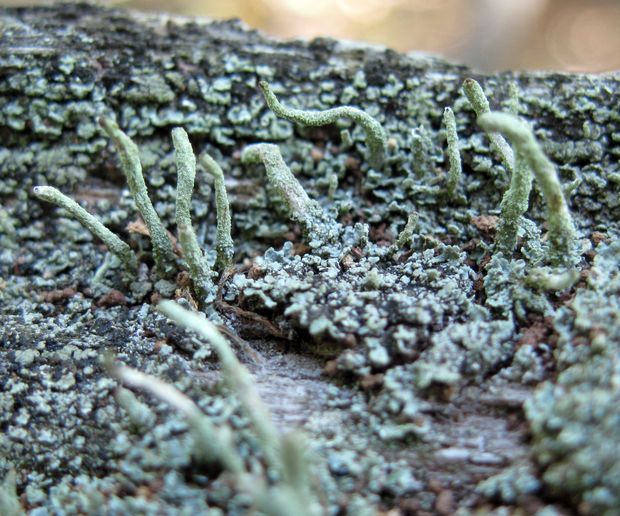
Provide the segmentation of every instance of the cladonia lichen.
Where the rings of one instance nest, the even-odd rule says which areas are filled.
[[[617,417],[614,322],[617,301],[609,271],[617,270],[617,257],[598,242],[617,238],[616,114],[597,106],[598,98],[615,97],[609,80],[580,79],[580,95],[564,91],[565,80],[546,75],[560,103],[541,96],[539,77],[516,77],[523,89],[517,106],[513,87],[503,108],[537,123],[537,136],[550,160],[571,179],[574,224],[583,232],[593,230],[592,247],[580,259],[561,261],[557,239],[541,236],[545,220],[536,194],[528,207],[530,163],[505,129],[484,127],[492,142],[468,123],[472,114],[458,92],[461,73],[418,73],[433,70],[426,60],[385,75],[372,55],[314,69],[301,81],[272,63],[298,52],[258,53],[261,64],[232,52],[222,62],[190,45],[164,64],[122,82],[88,81],[88,66],[63,58],[55,71],[25,77],[18,66],[14,75],[28,83],[29,98],[14,101],[16,78],[0,89],[8,103],[0,122],[14,129],[9,153],[0,150],[1,188],[10,200],[0,211],[10,244],[0,252],[0,296],[9,299],[0,325],[4,369],[1,399],[3,473],[15,463],[20,481],[17,502],[39,513],[60,507],[67,513],[246,513],[303,514],[312,509],[359,514],[401,510],[449,512],[465,499],[487,505],[491,496],[521,508],[549,490],[568,510],[614,510],[619,496],[613,473],[619,459],[608,443],[615,443]],[[96,195],[99,220],[110,228],[122,227],[133,204],[104,167],[95,168],[94,187],[83,178],[107,144],[93,120],[112,105],[126,133],[139,140],[144,178],[173,257],[153,244],[153,268],[142,238],[133,235],[127,259],[132,297],[87,281],[100,252],[77,222],[63,218],[48,231],[36,204],[21,213],[26,193],[18,191],[46,170],[46,181],[74,193],[76,201]],[[281,105],[270,90],[257,91],[257,79],[280,77],[286,106],[311,106],[310,121],[322,120],[336,127],[295,130],[275,115],[305,125],[298,112]],[[466,80],[465,89],[482,124],[494,114],[480,86]],[[167,128],[183,125],[198,148],[219,162],[202,156],[197,162],[213,177],[196,176],[193,150],[184,129],[174,129],[174,155],[168,145]],[[473,483],[519,460],[531,466],[524,473],[507,471],[475,494]],[[382,125],[368,133],[362,119],[334,116],[353,103]],[[526,407],[528,431],[523,424],[504,426],[506,406],[519,423],[521,402],[543,381]],[[307,54],[339,55],[325,40],[303,47]],[[173,325],[154,308],[160,297],[178,299],[179,305],[161,305],[181,326]],[[447,98],[448,159],[442,158],[442,107]],[[12,150],[31,126],[38,140],[24,152]],[[39,99],[71,90],[101,100]],[[105,375],[99,358],[106,347],[119,359]],[[119,151],[136,172],[136,149],[125,142]],[[171,39],[194,34],[195,28],[166,26]],[[108,286],[123,287],[103,266],[97,275]],[[304,424],[313,437],[305,443],[290,427]],[[485,89],[501,92],[502,79],[485,78]],[[584,139],[565,141],[564,126]],[[223,386],[213,380],[219,356]],[[178,243],[164,230],[176,223]],[[79,81],[65,70],[80,68]],[[353,149],[368,147],[363,160]],[[306,73],[304,59],[293,65]]]
[[[120,130],[117,124],[109,118],[101,117],[100,124],[116,146],[120,159],[120,164],[126,178],[128,186],[134,199],[136,206],[148,229],[153,247],[153,256],[159,272],[168,276],[174,269],[175,258],[171,241],[165,229],[150,200],[142,172],[142,167],[137,146],[124,132]]]
[[[449,169],[448,178],[446,186],[448,198],[453,198],[456,194],[459,183],[462,173],[462,168],[459,148],[458,145],[458,137],[454,113],[450,107],[444,108],[443,122],[446,132],[447,148],[447,152],[449,160]]]
[[[368,149],[368,157],[370,166],[378,170],[382,167],[385,158],[386,146],[386,138],[384,130],[379,122],[363,111],[357,108],[349,106],[343,106],[323,111],[307,111],[285,107],[279,101],[266,81],[260,81],[259,85],[269,107],[276,115],[296,123],[308,126],[321,126],[334,123],[341,118],[348,118],[362,126],[366,134]]]
[[[471,78],[467,78],[463,83],[463,90],[474,110],[478,118],[490,112],[490,106],[482,88],[478,82]],[[491,142],[492,149],[498,154],[502,163],[508,172],[512,172],[514,167],[514,154],[508,143],[501,134],[495,131],[488,131],[488,135]]]
[[[211,283],[211,270],[201,250],[195,233],[193,229],[190,212],[191,201],[196,171],[196,160],[187,133],[181,128],[174,128],[172,132],[172,138],[175,149],[176,164],[178,177],[176,195],[176,207],[175,216],[178,232],[179,242],[195,288],[205,298]]]
[[[127,270],[131,273],[135,274],[137,270],[137,259],[129,245],[124,242],[115,234],[107,228],[95,217],[89,213],[77,203],[53,187],[47,186],[37,186],[33,188],[33,193],[39,198],[43,200],[57,205],[66,210],[83,225],[96,236],[104,242],[112,254],[116,256]]]
[[[172,132],[178,178],[177,184],[175,217],[182,254],[195,291],[199,296],[201,305],[208,305],[214,298],[213,272],[200,247],[192,225],[190,209],[196,171],[196,160],[187,133],[181,128],[174,128]],[[158,275],[168,276],[177,270],[178,259],[174,253],[171,240],[152,204],[144,181],[138,148],[132,140],[110,119],[102,117],[99,122],[115,143],[121,158],[121,165],[137,207],[145,222],[153,247],[153,255]],[[78,204],[54,188],[47,186],[35,186],[32,192],[41,199],[55,204],[65,209],[83,225],[104,242],[112,254],[118,257],[128,271],[136,276],[138,264],[137,259],[130,247]],[[221,169],[209,156],[203,155],[202,159],[209,172],[214,176],[216,185],[217,233],[216,245],[217,254],[216,267],[225,268],[230,264],[233,251],[230,212]]]
[[[206,414],[187,396],[172,386],[154,377],[128,367],[108,362],[108,372],[126,386],[144,390],[175,408],[187,419],[193,438],[193,455],[199,462],[209,464],[220,463],[233,477],[239,488],[252,494],[255,506],[270,514],[284,514],[290,511],[303,516],[311,516],[320,512],[310,487],[308,466],[304,457],[303,438],[295,433],[281,437],[273,424],[270,414],[258,396],[250,373],[237,359],[228,342],[209,320],[183,308],[173,301],[163,301],[159,306],[160,311],[178,324],[198,334],[215,348],[222,366],[222,375],[234,395],[238,397],[246,416],[252,423],[266,460],[268,467],[278,481],[273,488],[269,487],[269,477],[266,473],[261,476],[246,470],[243,459],[233,445],[232,432],[227,428],[218,428]]]
[[[481,115],[478,119],[478,123],[486,130],[504,133],[515,145],[517,162],[524,162],[515,167],[516,178],[514,183],[515,189],[513,196],[510,200],[517,204],[523,203],[523,197],[528,197],[530,181],[524,167],[529,167],[532,171],[543,194],[546,204],[546,212],[550,244],[549,255],[550,261],[556,264],[568,264],[573,265],[579,258],[576,247],[576,231],[554,166],[545,155],[534,137],[533,133],[527,123],[511,114],[498,112],[492,112]],[[505,209],[509,209],[510,202],[506,200]],[[519,212],[522,207],[517,207],[514,211]]]
[[[217,227],[216,240],[215,246],[217,255],[215,267],[219,269],[224,269],[231,266],[234,252],[234,246],[231,234],[232,229],[230,209],[225,186],[224,178],[224,174],[221,168],[213,158],[204,152],[200,157],[200,161],[203,165],[208,173],[213,177],[215,190]]]

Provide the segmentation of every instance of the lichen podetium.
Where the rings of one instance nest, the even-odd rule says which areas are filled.
[[[529,193],[529,180],[523,167],[527,165],[531,169],[543,194],[546,204],[546,212],[550,243],[549,258],[552,263],[574,265],[580,258],[576,248],[576,231],[554,166],[545,155],[536,140],[531,129],[526,122],[511,114],[496,112],[479,116],[478,122],[485,130],[501,132],[507,136],[513,143],[516,149],[517,160],[524,163],[516,167],[518,187],[523,198]]]
[[[341,118],[348,118],[362,126],[366,134],[368,149],[368,157],[370,165],[378,170],[382,167],[385,158],[386,146],[386,139],[385,132],[381,125],[369,115],[360,109],[350,106],[342,106],[323,111],[304,110],[288,108],[281,104],[266,81],[260,81],[259,84],[269,108],[277,115],[293,122],[308,126],[321,126],[334,123]]]
[[[150,200],[142,172],[142,168],[138,149],[134,142],[123,132],[119,128],[117,124],[109,118],[101,117],[99,122],[114,143],[120,156],[120,164],[139,212],[148,228],[153,246],[154,259],[159,272],[165,275],[171,274],[174,268],[175,257],[171,242],[163,225]]]

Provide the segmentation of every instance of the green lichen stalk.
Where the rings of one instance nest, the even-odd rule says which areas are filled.
[[[178,324],[198,334],[212,345],[218,355],[221,363],[223,377],[233,392],[237,395],[246,415],[252,422],[268,463],[276,471],[281,472],[282,468],[280,456],[279,436],[268,411],[258,396],[256,387],[249,372],[238,360],[227,341],[217,329],[213,323],[197,314],[186,310],[173,301],[162,301],[158,306],[160,311]]]
[[[406,224],[402,231],[399,234],[394,244],[390,248],[390,254],[395,254],[398,250],[403,249],[412,242],[415,233],[415,229],[419,219],[419,215],[416,211],[408,216],[408,219]]]
[[[478,82],[471,78],[464,79],[463,88],[464,92],[475,112],[478,118],[490,112],[490,106],[482,88]],[[501,135],[496,132],[487,132],[491,143],[491,148],[498,154],[503,165],[511,173],[514,166],[514,157],[513,152],[509,144]]]
[[[282,438],[283,481],[272,489],[261,494],[258,498],[258,508],[266,514],[276,516],[283,516],[291,514],[302,516],[315,516],[323,513],[310,491],[311,481],[307,462],[304,456],[305,442],[297,432],[291,432]]]
[[[175,258],[171,241],[165,229],[150,200],[142,172],[138,148],[134,142],[120,129],[116,123],[105,117],[100,117],[100,124],[114,143],[120,156],[121,167],[125,175],[131,193],[138,209],[149,231],[153,247],[153,254],[157,269],[165,275],[171,274],[174,269]]]
[[[277,146],[272,144],[261,143],[248,146],[244,149],[241,159],[244,164],[253,163],[260,163],[264,164],[268,181],[281,196],[285,203],[290,217],[302,225],[307,230],[317,225],[323,215],[322,209],[316,201],[310,199],[306,192],[285,163]]]
[[[422,124],[419,127],[411,129],[410,134],[410,146],[412,158],[412,167],[416,177],[423,177],[425,173],[432,172],[434,168],[432,155],[433,149],[433,142],[429,136],[429,132]]]
[[[132,391],[123,387],[119,387],[114,394],[115,400],[125,412],[131,422],[132,429],[137,433],[142,434],[148,430],[155,420],[155,415],[147,405],[138,400]]]
[[[516,245],[517,241],[519,226],[519,221],[522,215],[527,211],[532,184],[532,175],[527,163],[517,155],[509,189],[505,192],[500,206],[502,219],[497,229],[497,245],[499,250],[508,253],[512,253]]]
[[[217,224],[216,235],[216,259],[215,266],[219,269],[224,269],[230,266],[232,262],[234,251],[234,246],[231,234],[232,228],[230,209],[225,184],[224,175],[222,169],[212,157],[205,153],[200,156],[200,161],[207,171],[214,179]]]
[[[178,232],[179,242],[195,288],[201,295],[205,295],[207,286],[211,284],[210,269],[200,248],[192,225],[190,212],[192,191],[193,192],[196,170],[196,160],[187,134],[183,128],[174,128],[172,132],[172,138],[175,149],[175,155],[178,178],[177,183],[175,216]]]
[[[462,169],[460,153],[458,146],[458,137],[454,112],[449,106],[444,109],[443,122],[446,131],[447,147],[447,152],[449,160],[449,172],[447,184],[447,194],[449,198],[454,198],[462,173]]]
[[[307,126],[322,126],[334,123],[341,118],[347,118],[361,125],[366,134],[369,154],[369,163],[372,168],[379,170],[383,164],[386,150],[386,139],[384,130],[380,123],[360,109],[350,106],[342,106],[322,111],[302,110],[284,107],[279,101],[266,81],[260,81],[259,85],[269,108],[278,116],[292,122]]]
[[[27,513],[23,509],[16,491],[16,475],[15,471],[11,469],[7,474],[3,481],[0,484],[0,513],[4,516],[23,516]]]
[[[63,194],[55,188],[48,186],[35,186],[33,190],[34,195],[43,200],[57,205],[65,209],[77,220],[92,233],[103,241],[112,254],[116,256],[127,270],[134,275],[137,270],[137,260],[135,255],[128,244],[124,242],[115,234],[107,228],[95,217],[89,213],[76,202]]]
[[[511,114],[496,112],[485,114],[478,118],[479,124],[487,131],[501,132],[512,141],[519,160],[524,162],[533,172],[539,185],[546,202],[546,208],[550,245],[550,260],[555,263],[568,264],[574,264],[577,259],[575,247],[576,231],[565,200],[555,167],[545,155],[536,140],[531,129],[525,122]]]
[[[109,373],[127,387],[144,390],[156,398],[167,403],[182,414],[187,420],[194,439],[194,455],[197,460],[207,464],[220,463],[229,471],[236,474],[241,474],[244,470],[242,461],[230,441],[230,435],[214,426],[211,421],[190,398],[171,385],[164,382],[155,377],[125,366],[109,365]]]

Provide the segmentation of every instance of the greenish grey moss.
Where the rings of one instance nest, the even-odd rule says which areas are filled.
[[[214,159],[205,152],[200,157],[200,161],[207,171],[214,179],[217,224],[216,235],[216,258],[215,267],[221,269],[225,269],[231,265],[234,253],[234,246],[231,234],[232,226],[230,208],[225,186],[225,179],[222,169]]]
[[[260,143],[248,146],[244,149],[241,159],[244,164],[255,163],[262,163],[265,167],[267,180],[281,196],[285,203],[290,217],[301,224],[307,230],[315,226],[323,214],[321,208],[316,201],[310,199],[306,192],[285,163],[278,147],[273,144]]]
[[[281,104],[266,81],[260,81],[259,84],[268,106],[276,115],[292,122],[307,126],[322,126],[334,123],[341,118],[347,118],[361,125],[366,134],[369,156],[369,163],[371,167],[379,170],[383,165],[386,149],[386,138],[384,130],[380,123],[360,109],[350,106],[342,106],[322,111],[310,111],[288,108]]]
[[[149,231],[153,247],[153,254],[157,269],[164,275],[170,275],[174,270],[175,256],[169,236],[154,208],[148,194],[142,171],[138,147],[118,126],[115,122],[108,118],[100,117],[100,124],[114,143],[120,156],[121,169],[124,173],[131,193],[138,209]]]
[[[211,284],[211,270],[199,246],[196,235],[193,229],[190,212],[191,198],[193,192],[196,170],[196,160],[187,134],[183,128],[174,128],[172,132],[172,138],[175,149],[175,155],[178,179],[177,180],[175,219],[177,226],[179,241],[186,262],[188,266],[190,276],[196,290],[201,296],[206,297],[206,286]]]
[[[282,472],[278,431],[273,424],[269,413],[257,394],[256,387],[248,370],[238,360],[227,341],[217,329],[213,323],[197,314],[189,311],[172,301],[162,301],[158,306],[160,311],[178,324],[196,333],[209,342],[216,351],[221,363],[223,377],[231,389],[238,397],[244,409],[245,414],[253,424],[269,466],[279,473]]]
[[[18,498],[16,490],[16,472],[11,468],[0,485],[0,513],[4,516],[23,516],[26,514]]]
[[[63,194],[55,188],[48,186],[37,186],[33,188],[33,192],[38,198],[57,205],[66,210],[85,227],[104,242],[112,254],[116,256],[130,273],[135,274],[137,270],[137,260],[135,255],[128,244],[124,242],[115,234],[107,228],[95,217],[89,213],[77,203]]]
[[[545,199],[550,245],[549,259],[555,263],[574,264],[578,258],[575,247],[576,231],[571,218],[554,165],[545,155],[536,140],[530,127],[525,122],[514,115],[499,112],[484,114],[478,118],[478,122],[486,131],[502,132],[511,140],[515,148],[519,161],[523,161],[533,172]]]
[[[455,196],[462,173],[462,169],[460,153],[458,145],[458,136],[455,117],[453,110],[449,107],[445,107],[443,117],[443,124],[446,132],[447,148],[447,152],[449,160],[449,172],[446,186],[448,198],[452,198]]]
[[[478,118],[490,112],[490,106],[482,88],[478,82],[471,78],[464,79],[463,88],[465,94],[473,108]],[[514,156],[509,144],[502,136],[496,132],[487,132],[491,143],[491,148],[498,154],[503,165],[511,173],[514,166]]]
[[[125,366],[114,365],[107,365],[111,375],[126,386],[143,390],[160,400],[165,402],[181,413],[186,418],[194,440],[194,455],[198,461],[209,464],[220,462],[225,468],[233,473],[240,474],[243,470],[243,463],[231,442],[229,434],[215,427],[209,417],[205,415],[191,399],[171,385],[155,377]]]

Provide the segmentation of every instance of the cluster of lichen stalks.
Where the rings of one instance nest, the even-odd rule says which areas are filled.
[[[554,265],[574,265],[576,260],[575,239],[576,234],[555,168],[543,152],[527,123],[512,114],[491,111],[483,90],[474,79],[466,79],[462,88],[476,112],[478,124],[488,133],[492,147],[511,176],[511,183],[501,202],[501,222],[497,232],[496,250],[509,254],[516,246],[520,217],[526,212],[532,184],[532,171],[537,180],[546,203],[549,244],[548,261]],[[190,209],[196,171],[196,160],[186,132],[181,128],[172,129],[172,134],[178,175],[175,216],[182,260],[175,255],[173,243],[149,198],[143,175],[137,145],[112,121],[102,116],[100,124],[115,144],[120,156],[120,163],[136,205],[148,230],[152,243],[152,252],[157,274],[165,277],[174,273],[179,262],[186,265],[202,307],[209,303],[215,274],[199,246],[191,221]],[[242,163],[262,162],[265,167],[267,180],[281,196],[291,217],[309,231],[319,228],[312,220],[325,219],[325,214],[316,202],[310,199],[284,162],[277,146],[263,143],[247,146],[242,155]],[[308,111],[286,108],[278,100],[266,82],[262,80],[259,84],[269,108],[278,116],[305,126],[320,126],[334,123],[341,118],[347,118],[360,124],[366,133],[369,165],[378,170],[383,166],[387,138],[381,125],[360,109],[348,106],[321,111]],[[51,186],[35,186],[34,195],[63,207],[106,244],[111,253],[118,258],[128,272],[136,273],[138,265],[137,258],[129,246],[74,201]],[[206,152],[199,159],[214,179],[217,221],[215,269],[221,270],[231,265],[234,250],[231,234],[231,218],[222,169]],[[461,163],[454,113],[448,106],[444,112],[449,168],[446,191],[449,198],[455,195],[461,175]],[[513,150],[500,133],[504,134],[513,143]]]
[[[215,427],[191,400],[171,386],[137,371],[108,363],[109,372],[127,386],[145,390],[176,408],[187,418],[194,437],[195,456],[200,460],[219,463],[232,474],[240,488],[253,491],[257,504],[269,512],[285,509],[287,513],[304,514],[315,512],[316,506],[308,487],[307,470],[297,438],[279,437],[266,410],[256,397],[250,374],[238,361],[227,342],[210,322],[197,314],[185,310],[171,300],[158,305],[161,311],[176,322],[198,333],[209,341],[216,350],[222,363],[222,374],[239,397],[248,418],[253,422],[268,467],[280,481],[271,489],[244,470],[243,462],[233,447],[227,430]],[[202,308],[208,307],[213,300],[215,269],[222,270],[232,264],[231,220],[222,170],[210,156],[203,154],[200,160],[214,178],[217,216],[216,259],[212,268],[199,246],[190,219],[190,206],[196,171],[196,160],[186,132],[179,127],[172,130],[178,175],[175,217],[182,258],[176,256],[172,242],[149,198],[142,172],[137,146],[110,119],[102,118],[100,124],[116,145],[129,188],[150,235],[156,274],[165,277],[174,273],[179,263],[186,267]],[[575,231],[554,166],[545,156],[527,124],[512,114],[492,112],[480,85],[470,78],[464,82],[464,90],[477,115],[478,124],[488,133],[492,148],[499,156],[505,168],[511,172],[511,184],[502,201],[501,208],[502,219],[497,235],[496,250],[510,255],[516,246],[520,219],[527,209],[533,171],[545,199],[549,241],[548,263],[558,266],[574,266],[579,257],[576,250]],[[316,201],[311,199],[286,165],[276,145],[263,143],[249,146],[242,153],[242,163],[260,162],[264,165],[268,181],[281,197],[292,219],[299,223],[307,234],[319,233],[322,241],[338,239],[339,233],[329,231],[329,217]],[[329,125],[344,117],[360,124],[365,131],[369,164],[377,171],[383,166],[387,138],[380,124],[361,110],[348,106],[321,111],[301,111],[282,106],[266,82],[262,81],[260,85],[267,103],[275,114],[290,121],[307,126]],[[64,208],[105,243],[130,274],[135,274],[138,267],[137,257],[129,246],[75,202],[50,186],[38,186],[33,189],[36,196]],[[455,196],[461,176],[461,163],[454,114],[449,107],[444,112],[449,168],[446,190],[448,197]],[[411,241],[416,218],[411,215],[405,228],[397,238],[395,247],[403,247]],[[512,149],[499,133],[503,134],[514,144]],[[130,402],[126,408],[132,414]]]

